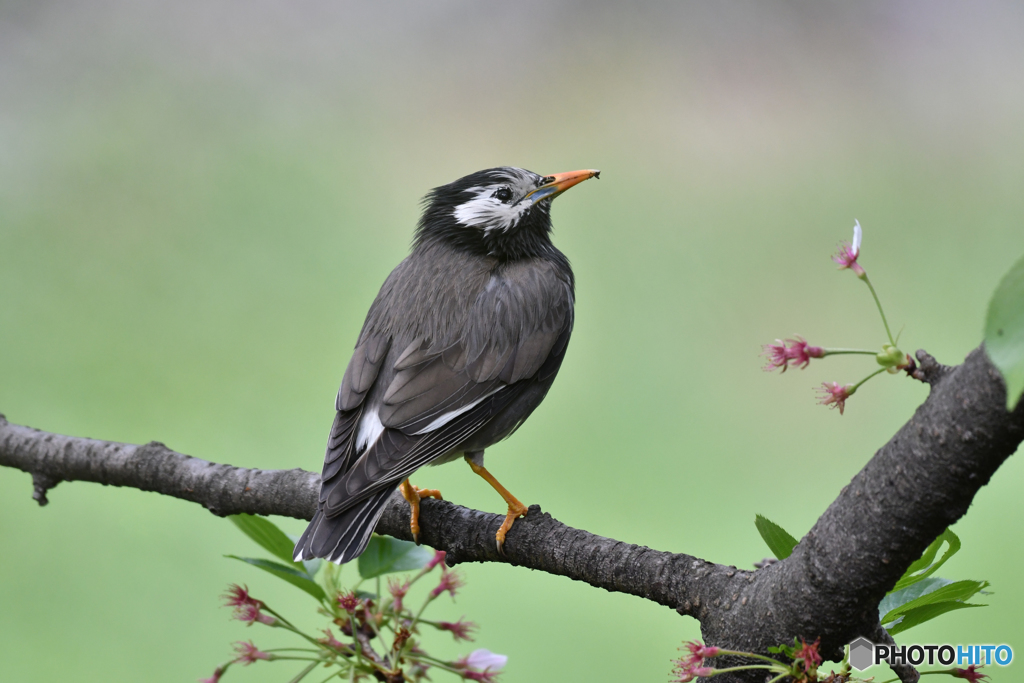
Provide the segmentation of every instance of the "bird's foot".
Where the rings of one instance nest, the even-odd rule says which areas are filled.
[[[505,520],[499,528],[496,534],[497,551],[504,556],[503,546],[507,532],[511,529],[515,519],[526,516],[528,509],[529,508],[513,497],[511,501],[508,501],[508,511]]]
[[[420,530],[418,519],[420,510],[420,499],[428,497],[443,500],[440,490],[434,489],[422,489],[410,484],[409,479],[405,479],[400,486],[401,493],[410,505],[410,528],[414,541],[418,546],[420,542],[419,538]]]
[[[474,455],[467,455],[465,459],[473,471],[484,479],[502,496],[508,507],[508,511],[505,519],[496,534],[496,542],[498,553],[504,555],[503,546],[507,532],[511,529],[515,519],[526,516],[528,508],[516,498],[502,485],[496,479],[482,464],[482,450]]]

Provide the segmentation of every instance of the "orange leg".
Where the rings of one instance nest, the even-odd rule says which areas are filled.
[[[434,498],[438,500],[442,500],[442,496],[440,491],[436,489],[421,489],[411,484],[408,478],[401,483],[400,488],[402,494],[409,504],[411,511],[410,529],[416,544],[419,545],[419,537],[420,529],[418,521],[420,506],[420,499],[427,497]]]
[[[508,507],[506,518],[496,533],[497,550],[503,554],[503,545],[506,534],[511,528],[515,519],[526,516],[528,508],[511,494],[505,487],[501,485],[489,471],[483,466],[466,457],[467,462],[475,473],[479,475],[493,487],[505,501]]]

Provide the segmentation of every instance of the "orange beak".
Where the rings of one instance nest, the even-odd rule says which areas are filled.
[[[528,194],[523,198],[532,200],[534,204],[546,199],[552,199],[572,187],[592,177],[599,178],[600,170],[586,169],[556,174],[545,177],[542,185]]]

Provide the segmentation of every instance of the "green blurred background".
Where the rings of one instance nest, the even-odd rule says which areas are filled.
[[[548,173],[585,167],[602,168],[602,180],[580,186],[555,202],[555,243],[572,259],[579,284],[576,326],[568,357],[546,402],[514,438],[489,450],[490,469],[521,499],[591,532],[748,568],[767,554],[752,522],[761,512],[799,536],[927,395],[921,384],[883,375],[851,399],[844,417],[815,404],[812,389],[823,381],[856,382],[871,368],[863,359],[840,358],[779,376],[761,373],[760,344],[796,332],[825,345],[878,346],[885,340],[867,291],[828,259],[858,217],[865,229],[862,258],[907,349],[923,348],[954,364],[979,343],[986,303],[1000,277],[1024,250],[1024,8],[1018,3],[899,2],[519,3],[86,1],[0,3],[0,410],[13,422],[61,433],[138,443],[156,439],[194,456],[251,467],[318,469],[340,379],[367,308],[388,271],[406,254],[423,193],[480,167],[510,164]],[[283,638],[232,622],[217,596],[233,581],[305,624],[317,623],[305,594],[222,555],[259,553],[232,525],[191,504],[147,493],[76,483],[57,486],[44,510],[34,505],[28,475],[0,469],[0,681],[188,681],[209,675],[243,637],[269,647]],[[521,568],[473,565],[456,603],[438,608],[438,617],[468,616],[482,625],[476,645],[510,655],[504,681],[663,681],[681,640],[698,636],[697,622],[650,603]],[[952,614],[906,634],[902,642],[1005,643],[1024,648],[1021,523],[1024,462],[1011,458],[956,527],[965,549],[942,574],[992,581],[991,607]],[[415,481],[468,506],[499,512],[502,502],[468,468],[455,464],[419,473]],[[226,680],[286,681],[298,667],[263,662]],[[439,636],[433,647],[445,655],[468,651]],[[277,520],[295,534],[301,521]]]

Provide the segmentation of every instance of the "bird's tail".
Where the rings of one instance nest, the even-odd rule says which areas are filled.
[[[343,564],[359,556],[365,549],[390,496],[397,487],[397,482],[394,487],[386,487],[334,517],[327,516],[322,506],[318,509],[307,528],[295,546],[294,557],[295,561],[323,558],[338,564]]]

